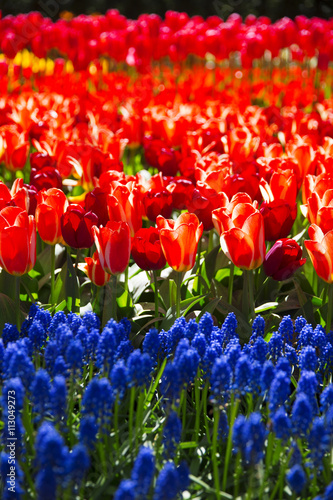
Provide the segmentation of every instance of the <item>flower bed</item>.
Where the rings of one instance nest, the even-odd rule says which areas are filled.
[[[332,498],[332,386],[333,234],[332,199],[333,111],[331,95],[332,21],[285,18],[273,24],[265,18],[231,16],[224,24],[219,18],[188,18],[185,14],[168,13],[164,21],[152,14],[131,22],[112,10],[106,16],[80,17],[54,23],[36,14],[0,19],[0,92],[0,301],[2,404],[1,470],[4,498],[154,498],[259,498]]]
[[[221,327],[214,326],[212,315],[205,313],[199,322],[178,318],[169,330],[158,332],[154,327],[146,333],[140,348],[134,348],[130,322],[110,320],[100,332],[100,321],[94,313],[86,313],[82,318],[72,313],[57,312],[52,318],[48,311],[33,306],[19,333],[14,325],[6,325],[0,346],[3,378],[2,404],[4,425],[2,440],[1,470],[10,488],[9,464],[14,463],[16,492],[31,498],[108,498],[174,498],[182,492],[185,498],[296,498],[329,498],[332,493],[331,476],[331,437],[333,417],[333,387],[331,380],[333,357],[332,338],[319,325],[314,329],[299,315],[294,324],[289,315],[285,316],[274,334],[265,338],[265,320],[259,315],[253,322],[249,343],[240,344],[236,316],[230,312]],[[13,498],[5,487],[3,498]]]

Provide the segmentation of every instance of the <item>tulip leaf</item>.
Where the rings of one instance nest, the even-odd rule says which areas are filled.
[[[226,301],[221,298],[216,305],[216,309],[226,317],[228,313],[233,312],[236,316],[238,324],[238,331],[240,340],[246,341],[250,338],[252,331],[251,325],[250,325],[248,320],[245,317],[241,311],[231,305]]]
[[[145,271],[142,271],[137,274],[136,274],[132,277],[131,278],[132,294],[132,298],[134,303],[138,302],[142,294],[145,290],[147,288],[151,285],[150,284],[147,278],[147,275]]]
[[[12,324],[13,322],[13,318],[15,318],[16,314],[16,305],[14,300],[7,295],[0,293],[0,331],[2,332],[3,329],[6,323],[8,323]],[[24,318],[22,311],[20,311],[21,320],[21,324],[23,322]]]
[[[15,276],[13,276],[8,273],[3,269],[2,269],[0,273],[0,290],[5,291],[6,291],[6,295],[3,296],[7,297],[6,296],[12,299],[13,300],[15,300],[15,292],[16,288],[15,281]]]
[[[206,254],[204,262],[204,269],[208,284],[210,283],[215,274],[216,264],[217,257],[220,250],[220,246],[216,246],[213,250]]]
[[[180,315],[185,316],[189,313],[193,306],[199,302],[207,297],[207,295],[199,295],[201,296],[191,297],[180,302]],[[165,317],[161,325],[161,328],[166,329],[170,328],[174,322],[177,317],[176,312],[176,305],[174,305],[168,309],[166,313]]]
[[[261,305],[255,308],[255,313],[258,314],[262,313],[268,310],[274,310],[280,304],[277,302],[268,302],[266,303]]]
[[[79,291],[77,275],[75,270],[69,253],[67,253],[67,259],[65,263],[57,277],[55,284],[55,288],[54,293],[55,303],[60,303],[61,301],[66,300],[67,307],[68,311],[79,312]]]
[[[31,278],[27,273],[20,278],[21,288],[21,294],[20,292],[21,301],[27,302],[28,303],[30,298],[30,302],[34,302],[39,299],[38,298],[38,290],[39,292],[38,280],[35,278]],[[22,293],[22,287],[24,289],[26,293]]]
[[[200,319],[203,315],[204,313],[208,312],[208,313],[212,314],[216,308],[217,305],[220,300],[219,296],[214,298],[209,300],[208,304],[205,305],[200,312],[198,319]]]

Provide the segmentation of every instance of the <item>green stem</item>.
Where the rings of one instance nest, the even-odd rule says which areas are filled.
[[[241,459],[241,454],[242,453],[238,452],[236,458],[235,472],[234,485],[234,498],[238,498],[239,494],[239,488],[240,478],[243,471]]]
[[[130,398],[129,417],[129,449],[132,449],[133,431],[133,421],[134,411],[134,407],[136,392],[136,388],[132,386],[130,393]]]
[[[139,445],[139,441],[142,435],[143,415],[143,409],[145,397],[145,394],[143,390],[141,390],[138,401],[138,404],[136,414],[136,427],[135,442],[136,456],[138,453]]]
[[[159,315],[159,299],[157,283],[157,273],[155,269],[153,272],[154,288],[154,292],[155,310],[155,318],[157,319]],[[158,330],[158,321],[155,322],[155,326]]]
[[[231,456],[232,448],[232,439],[233,425],[237,414],[239,403],[238,398],[235,402],[235,397],[232,393],[230,403],[231,414],[230,412],[229,432],[227,442],[227,446],[224,465],[223,476],[222,490],[225,491],[227,482],[229,464]]]
[[[117,318],[117,275],[112,275],[111,278],[111,295],[112,293],[111,302],[111,319],[112,317],[115,321]]]
[[[21,319],[20,300],[20,276],[16,276],[15,279],[15,293],[16,301],[15,299],[16,319],[16,325],[19,331],[20,331],[21,325]]]
[[[255,310],[254,291],[254,279],[253,270],[246,271],[247,275],[248,273],[248,283],[249,303],[249,315],[251,319],[255,319]]]
[[[200,408],[200,399],[199,380],[200,380],[199,375],[199,368],[195,380],[194,392],[195,396],[195,407],[196,411],[195,416],[195,441],[198,442],[199,433],[200,421],[200,417],[201,413]]]
[[[214,233],[214,229],[211,229],[209,233],[208,246],[207,250],[207,254],[209,254],[209,253],[213,248],[213,241]]]
[[[54,306],[55,304],[54,294],[55,276],[55,245],[51,245],[51,291],[50,298],[51,306]]]
[[[228,302],[231,306],[232,304],[233,291],[234,273],[234,269],[235,267],[233,263],[231,261],[230,268],[229,286],[228,291]]]
[[[213,471],[215,491],[216,495],[216,499],[219,500],[220,498],[220,489],[219,470],[217,456],[217,449],[218,431],[219,419],[220,413],[219,408],[215,406],[214,409],[214,417],[213,433],[212,440],[211,457],[213,464]]]
[[[176,315],[178,319],[180,316],[180,311],[181,293],[181,286],[182,282],[183,274],[182,272],[177,272],[176,278],[177,284],[176,282],[177,287],[176,304]]]
[[[183,389],[183,394],[182,409],[182,427],[183,431],[185,430],[186,426],[186,419],[187,401],[187,393],[186,389]]]
[[[207,410],[207,404],[208,394],[209,384],[210,383],[206,382],[203,393],[202,401],[203,403],[203,410],[206,433],[206,436],[208,444],[211,444],[210,430],[209,428]]]
[[[280,465],[280,471],[274,488],[268,500],[272,500],[276,497],[275,496],[281,485],[282,484],[283,486],[286,471],[292,454],[292,450],[290,450],[287,456],[285,461]]]
[[[328,284],[328,309],[326,326],[326,330],[327,334],[330,332],[331,328],[332,319],[333,299],[333,284]]]
[[[242,312],[245,317],[248,318],[249,314],[249,297],[248,292],[249,288],[248,279],[248,272],[245,270],[243,270],[243,283],[242,302]]]
[[[114,422],[115,442],[115,449],[117,453],[119,450],[119,432],[118,423],[119,407],[120,403],[118,394],[115,401],[114,410]]]
[[[128,285],[129,281],[129,267],[127,266],[125,270],[125,281],[124,286],[126,293],[127,291],[126,302],[126,308],[128,308],[130,304],[129,287]]]
[[[246,500],[251,500],[252,498],[252,493],[253,475],[253,468],[251,468],[250,473],[249,482],[247,491]]]
[[[196,276],[194,284],[194,288],[197,292],[199,296],[201,293],[201,284],[199,276],[201,275],[201,252],[202,244],[202,240],[201,237],[198,243],[197,254],[197,265]]]

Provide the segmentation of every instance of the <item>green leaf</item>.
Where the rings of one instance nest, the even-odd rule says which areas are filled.
[[[16,308],[15,301],[8,296],[0,292],[0,331],[2,332],[6,322],[11,324],[15,323],[16,312]],[[24,316],[21,310],[21,325],[25,317]]]
[[[226,301],[221,298],[216,305],[216,309],[224,315],[226,316],[228,313],[233,312],[236,316],[238,324],[238,331],[240,340],[244,341],[248,341],[252,333],[252,329],[248,321],[245,317],[241,311],[231,305]]]
[[[180,302],[180,312],[181,316],[186,316],[194,305],[207,297],[207,295],[199,295],[201,296],[191,297]],[[165,329],[169,329],[172,325],[177,317],[176,310],[176,305],[174,305],[168,309],[166,313],[165,317],[162,323],[161,328]]]
[[[259,314],[268,310],[274,310],[280,304],[277,302],[268,302],[266,303],[261,305],[255,308],[255,313],[258,314]]]
[[[77,276],[70,256],[68,251],[67,255],[67,259],[65,263],[57,277],[55,284],[55,288],[54,295],[56,303],[61,303],[64,299],[66,302],[68,311],[79,312],[79,289]]]
[[[205,256],[205,269],[208,283],[210,283],[215,274],[216,264],[217,257],[220,250],[220,246],[216,246],[214,249]]]
[[[138,302],[143,292],[150,286],[150,282],[148,281],[146,272],[145,271],[141,271],[130,278],[130,280],[132,288],[132,294],[133,302],[136,303]]]
[[[214,310],[215,310],[217,305],[220,300],[219,296],[209,300],[208,304],[205,305],[201,311],[198,317],[199,320],[203,315],[204,313],[208,312],[211,314],[213,314]]]
[[[15,293],[16,288],[15,281],[15,276],[13,276],[8,273],[3,269],[2,269],[0,273],[0,293],[2,292],[6,292],[5,296],[10,297],[13,301],[16,298]],[[14,317],[15,319],[15,314]]]

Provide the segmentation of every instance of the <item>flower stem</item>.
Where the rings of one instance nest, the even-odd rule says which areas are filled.
[[[328,283],[328,309],[326,326],[326,330],[327,334],[330,332],[331,328],[332,319],[333,299],[333,284]]]
[[[16,319],[16,325],[19,331],[20,331],[21,325],[21,319],[20,300],[20,276],[16,276],[15,279],[15,299]]]
[[[156,270],[153,270],[154,289],[154,293],[155,309],[155,318],[157,319],[159,315],[159,299],[157,283],[157,274]],[[158,321],[155,322],[155,326],[158,330]]]
[[[137,409],[136,414],[136,419],[135,428],[136,426],[135,435],[135,445],[136,455],[137,455],[139,448],[139,443],[142,438],[143,416],[143,411],[145,396],[145,394],[143,390],[141,390],[138,401]]]
[[[176,315],[178,319],[180,316],[180,311],[181,293],[181,286],[182,282],[183,274],[182,272],[177,272],[176,278],[177,284],[176,306]]]
[[[200,391],[199,384],[200,376],[199,378],[200,370],[198,367],[197,377],[196,375],[194,388],[195,400],[195,407],[196,411],[195,416],[195,441],[198,442],[199,433],[200,421],[200,417],[201,413],[200,408]]]
[[[117,318],[117,275],[112,275],[111,278],[111,295],[112,293],[111,302],[111,319],[112,317],[115,321]]]
[[[126,293],[127,291],[126,300],[126,307],[127,309],[130,305],[129,287],[129,270],[128,265],[125,270],[125,281],[124,286]]]
[[[249,315],[251,319],[255,319],[255,310],[254,291],[254,279],[253,270],[246,271],[247,275],[248,273],[248,284],[249,304]]]
[[[134,412],[134,408],[136,393],[136,388],[132,387],[130,391],[130,397],[129,416],[129,449],[132,449],[133,431],[133,422]]]
[[[194,288],[197,292],[199,296],[201,293],[201,284],[200,280],[201,270],[201,254],[202,242],[201,237],[198,243],[197,256],[197,265],[196,276],[194,284]]]
[[[213,473],[215,490],[216,498],[218,500],[220,499],[220,489],[219,470],[217,456],[217,449],[218,429],[220,412],[218,407],[214,407],[214,417],[213,433],[212,440],[211,457],[213,464]]]
[[[230,268],[229,286],[228,291],[228,302],[231,306],[232,304],[233,291],[234,273],[234,265],[231,261]]]
[[[54,306],[55,304],[54,295],[55,275],[55,245],[51,245],[51,289],[50,300],[51,306]]]
[[[114,407],[114,422],[115,442],[115,447],[117,453],[119,450],[119,435],[118,418],[120,402],[119,400],[119,396],[117,396],[116,399]]]
[[[239,404],[239,400],[234,398],[234,394],[231,395],[230,406],[231,412],[230,417],[229,428],[229,432],[227,442],[227,449],[226,449],[224,465],[223,476],[222,490],[225,491],[227,482],[229,464],[231,456],[232,448],[232,439],[233,427],[234,423],[237,413]]]

